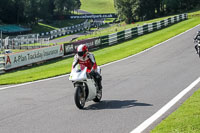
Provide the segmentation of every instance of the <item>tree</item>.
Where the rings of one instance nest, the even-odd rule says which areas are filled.
[[[55,0],[56,12],[57,15],[63,15],[72,14],[70,13],[76,9],[79,9],[81,5],[81,4],[80,0]]]
[[[25,21],[28,23],[34,23],[34,24],[38,22],[39,14],[38,16],[39,12],[39,8],[40,0],[28,0],[30,1],[26,1],[25,5],[25,9],[24,13]]]
[[[115,7],[120,18],[124,20],[125,20],[126,23],[131,23],[132,21],[147,20],[155,17],[155,15],[156,5],[154,4],[156,0],[115,0]]]
[[[55,15],[54,11],[55,13],[55,3],[54,2],[56,1],[52,0],[40,0],[39,5],[38,13],[39,11],[38,16],[39,18],[45,20],[45,21],[52,20],[54,15]]]
[[[33,23],[31,24],[37,23],[38,19],[51,20],[55,17],[54,16],[58,15],[62,16],[70,14],[76,9],[79,9],[81,4],[80,0],[0,0],[0,18],[3,22],[8,23]]]
[[[139,0],[139,11],[138,16],[141,18],[138,20],[147,20],[151,19],[155,17],[155,12],[156,8],[155,3],[156,0]]]
[[[131,23],[131,21],[140,21],[147,20],[166,15],[184,12],[192,9],[196,7],[194,6],[200,5],[200,1],[194,0],[114,0],[115,4],[115,7],[119,18],[125,20],[126,23]]]
[[[130,23],[135,19],[136,19],[137,16],[135,14],[137,13],[138,9],[138,5],[137,1],[139,0],[115,0],[114,3],[115,7],[117,10],[118,15],[121,20],[125,20],[126,23]],[[135,13],[132,13],[133,12]]]

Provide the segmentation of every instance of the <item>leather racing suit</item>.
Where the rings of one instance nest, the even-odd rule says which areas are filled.
[[[93,76],[95,81],[97,84],[99,89],[102,89],[102,85],[101,84],[102,78],[100,74],[100,73],[97,72],[97,66],[94,55],[92,53],[88,52],[87,52],[85,57],[81,57],[77,55],[79,54],[76,54],[74,57],[73,66],[72,64],[73,68],[78,64],[85,66],[88,68],[87,72],[92,76]]]

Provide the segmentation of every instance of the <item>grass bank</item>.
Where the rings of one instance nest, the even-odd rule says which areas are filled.
[[[150,132],[153,133],[199,133],[200,131],[200,90],[198,90],[188,99],[174,112],[168,117],[159,124],[155,129]]]
[[[81,10],[84,10],[94,14],[109,13],[114,13],[116,12],[114,6],[114,0],[81,0]]]
[[[71,26],[82,23],[83,22],[85,21],[83,20],[77,19],[79,20],[58,20],[52,21],[49,23],[45,23],[43,22],[39,23],[36,25],[32,27],[32,33],[40,33],[47,32],[61,28]]]
[[[199,24],[200,22],[200,21],[199,17],[195,17],[179,23],[159,31],[153,32],[153,33],[138,37],[138,38],[116,45],[109,47],[104,48],[93,52],[96,58],[97,63],[100,65],[105,64],[112,61],[118,60],[137,53],[155,45],[168,39],[189,29]],[[65,74],[70,72],[71,66],[73,59],[74,58],[69,58],[65,59],[62,59],[51,61],[45,64],[27,69],[13,71],[2,75],[0,75],[0,84],[14,84],[38,80]],[[115,54],[118,53],[117,55]]]

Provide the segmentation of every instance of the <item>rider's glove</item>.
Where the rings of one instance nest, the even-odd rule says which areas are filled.
[[[90,73],[88,74],[93,75],[94,75],[95,72],[94,69],[91,69]]]

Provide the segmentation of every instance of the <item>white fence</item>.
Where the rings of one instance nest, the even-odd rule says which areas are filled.
[[[61,28],[56,30],[51,30],[53,31],[48,32],[33,34],[20,35],[13,37],[8,37],[2,40],[0,38],[0,48],[9,49],[7,48],[12,49],[19,48],[20,46],[20,49],[29,49],[28,45],[31,44],[30,49],[35,48],[35,47],[38,48],[38,44],[44,45],[42,44],[49,44],[49,40],[59,37],[67,35],[76,33],[84,30],[90,27],[90,21],[89,23],[87,19],[86,21],[80,24],[75,25],[73,26]],[[32,43],[33,44],[37,44],[37,46],[33,47]],[[45,45],[47,46],[49,45]],[[41,47],[43,47],[42,45]]]

